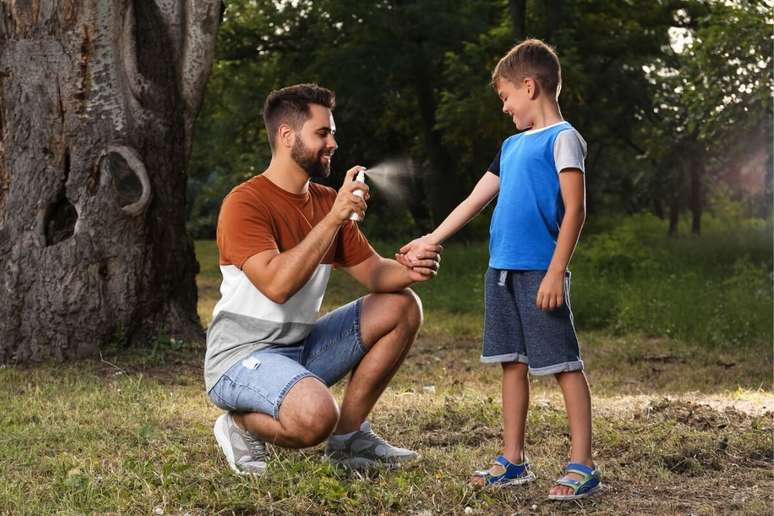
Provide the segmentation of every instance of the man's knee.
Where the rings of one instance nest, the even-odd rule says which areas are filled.
[[[423,309],[421,300],[417,294],[410,288],[406,288],[399,292],[398,293],[401,305],[401,321],[403,321],[412,329],[417,330],[421,325],[423,321]]]
[[[299,447],[309,447],[314,446],[324,441],[332,434],[338,423],[339,417],[339,409],[332,397],[330,400],[310,407],[298,417],[296,427],[295,437],[298,442]]]
[[[284,429],[286,438],[299,448],[313,446],[325,440],[333,431],[338,423],[339,415],[339,408],[326,386],[314,378],[305,378],[297,383],[290,391],[280,409],[280,422]]]

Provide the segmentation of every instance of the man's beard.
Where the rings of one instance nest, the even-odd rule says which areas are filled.
[[[327,178],[330,174],[330,159],[326,164],[321,160],[324,150],[315,152],[307,147],[302,143],[300,138],[296,138],[291,151],[291,158],[312,178]]]

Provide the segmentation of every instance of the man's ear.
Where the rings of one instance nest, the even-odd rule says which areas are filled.
[[[277,131],[277,140],[278,144],[290,148],[293,146],[295,136],[295,132],[288,124],[282,123],[279,127]]]

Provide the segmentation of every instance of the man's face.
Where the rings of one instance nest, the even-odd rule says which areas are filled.
[[[506,114],[510,116],[517,129],[521,130],[526,129],[532,126],[532,120],[529,120],[528,114],[529,110],[530,93],[526,84],[517,85],[506,79],[499,79],[497,82],[497,93],[503,104],[502,111]]]
[[[291,151],[291,158],[312,178],[322,178],[330,176],[331,157],[337,148],[337,144],[334,137],[336,129],[334,120],[330,109],[313,103],[310,107],[310,118],[306,120],[301,128],[295,133],[295,137]]]

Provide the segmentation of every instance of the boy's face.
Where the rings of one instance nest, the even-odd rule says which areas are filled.
[[[533,122],[529,116],[529,108],[533,95],[532,79],[525,79],[521,84],[517,85],[506,79],[497,79],[497,92],[499,97],[503,104],[502,109],[505,114],[509,115],[516,126],[519,130],[527,129],[532,126]]]

